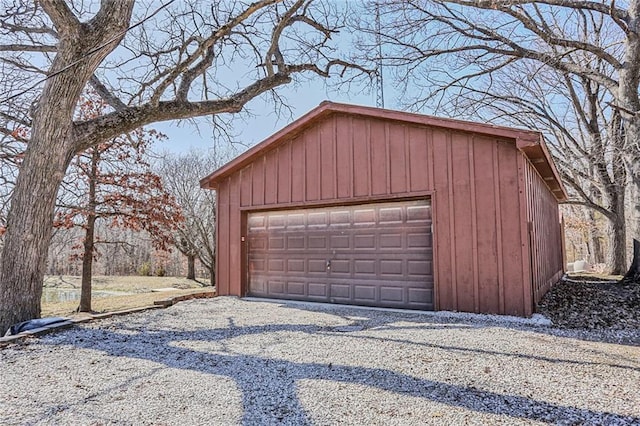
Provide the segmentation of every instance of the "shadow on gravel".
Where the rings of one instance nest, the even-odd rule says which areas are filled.
[[[306,333],[310,335],[323,334],[343,334],[349,330],[357,331],[359,327],[367,327],[366,321],[354,322],[353,328],[289,324],[273,324],[241,327],[236,326],[230,318],[228,328],[188,331],[141,331],[137,328],[121,332],[105,329],[85,329],[83,333],[71,337],[63,343],[102,352],[111,356],[147,360],[169,367],[228,377],[236,383],[242,394],[243,424],[313,424],[297,395],[296,381],[308,379],[356,384],[404,395],[416,397],[472,411],[559,424],[640,424],[640,417],[621,416],[615,413],[563,406],[515,395],[508,395],[424,379],[383,369],[337,365],[330,362],[324,363],[295,362],[252,355],[236,354],[224,348],[224,341],[239,336],[258,336],[263,333],[286,332]],[[190,342],[215,342],[223,346],[223,352],[212,353],[180,347]],[[442,347],[449,350],[473,351],[471,348]],[[575,362],[533,357],[551,362]],[[375,326],[389,326],[384,321],[376,320]],[[515,356],[496,351],[489,354]],[[398,321],[398,316],[392,316],[388,320]],[[355,338],[367,337],[348,335]],[[416,344],[399,340],[403,343]]]
[[[524,323],[502,321],[499,315],[488,315],[476,314],[478,319],[459,317],[438,316],[436,312],[428,311],[423,313],[399,312],[393,311],[393,315],[406,321],[421,324],[428,323],[430,328],[435,324],[445,325],[449,328],[497,327],[520,330],[558,337],[565,337],[584,341],[597,342],[636,347],[640,346],[640,334],[635,328],[623,329],[607,328],[595,329],[529,325]],[[340,316],[340,312],[347,312],[352,315],[360,310],[364,316],[370,315],[374,308],[356,308],[358,311],[354,311],[352,307],[344,305],[327,305],[296,302],[282,301],[281,305],[291,308],[321,313],[322,312],[329,313]]]

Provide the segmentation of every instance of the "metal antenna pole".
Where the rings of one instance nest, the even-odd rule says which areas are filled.
[[[213,158],[217,160],[219,158],[218,155],[218,139],[216,136],[216,115],[212,113],[211,117],[212,123],[212,144]]]
[[[383,70],[382,47],[381,27],[380,4],[377,0],[375,6],[375,16],[376,32],[375,36],[378,53],[378,57],[376,71],[376,89],[377,93],[376,100],[376,106],[383,109],[385,105],[384,100],[384,89]]]

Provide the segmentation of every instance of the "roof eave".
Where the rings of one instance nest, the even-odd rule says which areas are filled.
[[[516,139],[516,147],[523,153],[542,178],[546,185],[555,197],[558,202],[562,202],[567,201],[568,197],[559,173],[547,147],[542,134],[538,133],[538,140],[528,140]]]

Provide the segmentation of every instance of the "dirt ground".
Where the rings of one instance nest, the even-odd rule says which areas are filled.
[[[201,279],[195,281],[180,277],[130,276],[94,276],[92,282],[92,291],[122,292],[127,294],[104,297],[93,297],[92,307],[95,312],[108,312],[153,305],[154,301],[211,289],[207,280]],[[42,316],[74,316],[79,301],[70,301],[68,302],[42,302]],[[81,281],[79,276],[46,276],[44,284],[44,288],[69,289],[80,289]]]

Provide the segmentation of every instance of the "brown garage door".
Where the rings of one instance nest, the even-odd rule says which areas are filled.
[[[400,202],[253,213],[248,216],[249,296],[415,309],[433,309],[433,261],[430,203],[426,199]]]

